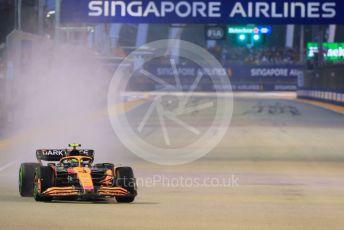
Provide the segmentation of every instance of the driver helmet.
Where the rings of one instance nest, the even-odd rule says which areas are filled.
[[[73,158],[70,160],[71,167],[72,166],[73,167],[77,167],[78,165],[78,160]]]

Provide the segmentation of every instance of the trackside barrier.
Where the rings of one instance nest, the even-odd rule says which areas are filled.
[[[334,104],[340,105],[344,105],[344,79],[343,75],[344,71],[344,64],[337,64],[335,65],[322,66],[320,67],[306,70],[304,76],[298,79],[298,87],[297,94],[299,98],[304,98],[322,101]]]
[[[323,89],[321,90],[303,89],[299,89],[297,92],[298,98],[305,99],[309,99],[321,101],[344,106],[344,90],[338,91],[331,91]]]
[[[223,69],[213,69],[212,71],[216,74],[231,78],[230,79],[232,91],[297,91],[297,78],[303,75],[304,66],[300,65],[284,64],[286,65],[267,65],[239,64],[223,63]],[[176,66],[178,74],[181,80],[181,85],[184,90],[186,90],[190,88],[194,82],[198,72],[203,70],[200,67],[192,63],[184,63]],[[170,64],[165,64],[158,61],[145,64],[145,69],[156,77],[172,84],[174,81],[174,72]],[[146,91],[159,90],[160,85],[153,82],[138,73],[130,81],[130,86],[133,91]],[[228,86],[220,85],[215,82],[212,82],[208,75],[210,73],[205,73],[200,82],[196,91],[200,91],[211,92],[215,90],[228,90]]]

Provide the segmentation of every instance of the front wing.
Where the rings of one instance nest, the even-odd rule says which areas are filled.
[[[121,187],[115,187],[101,186],[97,188],[96,188],[92,191],[88,191],[86,192],[82,189],[77,188],[74,186],[69,186],[67,187],[53,187],[49,188],[42,193],[43,196],[58,197],[79,196],[89,196],[106,197],[125,196],[129,196],[136,195],[131,193],[127,190]]]

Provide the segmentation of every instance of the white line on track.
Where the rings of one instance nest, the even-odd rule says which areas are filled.
[[[4,171],[5,170],[13,165],[19,161],[16,160],[14,161],[12,161],[0,167],[0,172]]]

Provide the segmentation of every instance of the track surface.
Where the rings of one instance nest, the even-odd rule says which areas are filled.
[[[1,146],[0,171],[0,229],[118,229],[216,229],[294,229],[343,229],[344,223],[344,140],[344,116],[305,103],[269,95],[265,96],[249,95],[237,95],[235,99],[233,122],[230,129],[220,145],[205,157],[190,164],[173,167],[160,166],[143,161],[132,156],[116,139],[105,118],[88,121],[84,128],[102,127],[101,131],[94,130],[93,137],[84,137],[80,140],[102,153],[96,155],[98,161],[115,161],[133,165],[137,176],[141,182],[145,179],[162,177],[169,178],[177,178],[181,176],[201,181],[205,178],[232,178],[233,186],[189,186],[179,187],[159,182],[148,185],[140,184],[138,200],[131,204],[118,204],[114,201],[94,202],[69,202],[57,201],[50,203],[37,203],[31,198],[20,198],[17,189],[17,171],[19,162],[33,160],[33,149],[37,147],[40,139],[44,137],[46,145],[62,146],[73,138],[73,134],[41,134],[37,131],[28,138],[23,137],[19,138],[19,143],[9,141]],[[147,137],[154,141],[158,136],[153,129]],[[178,138],[178,130],[171,127],[173,136]],[[138,112],[137,119],[143,117]],[[124,153],[115,155],[111,152]],[[60,141],[55,144],[54,139]]]

